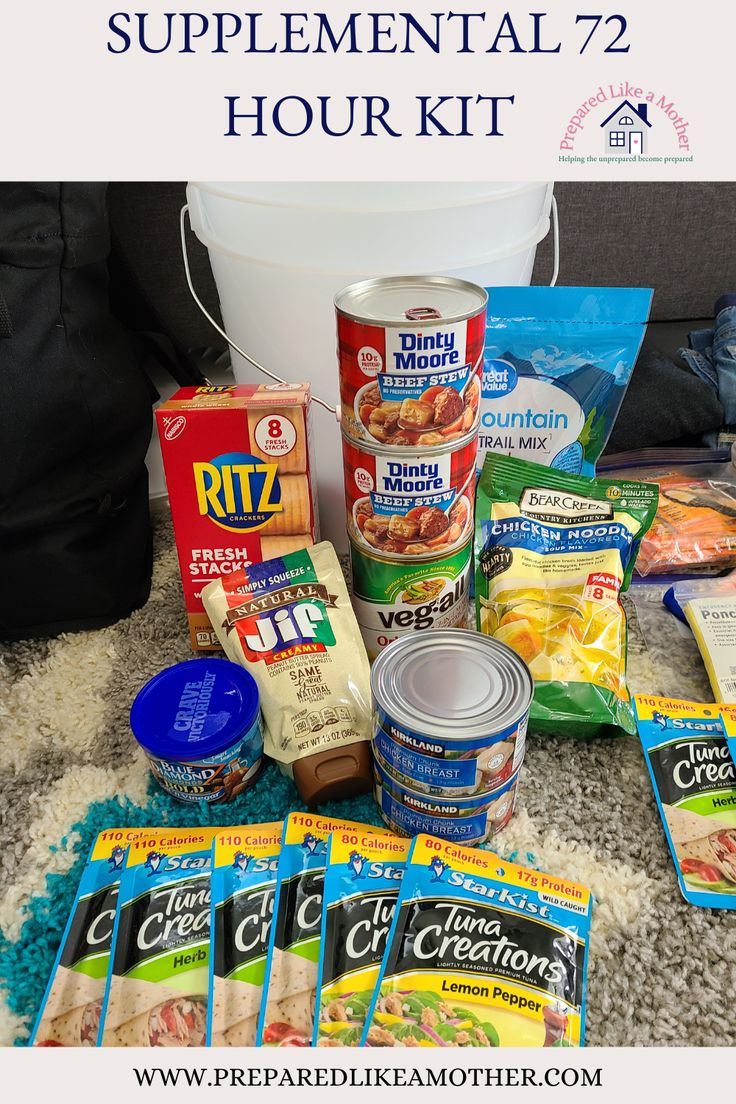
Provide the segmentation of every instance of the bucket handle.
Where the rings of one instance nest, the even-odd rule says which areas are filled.
[[[233,341],[207,310],[195,290],[191,275],[186,238],[186,216],[189,211],[189,205],[185,203],[180,212],[180,229],[183,264],[188,287],[193,299],[204,316],[227,343],[235,351],[257,370],[276,382],[289,386],[289,382],[274,373],[258,362]],[[551,216],[553,235],[553,251],[554,259],[552,275],[549,286],[555,286],[559,275],[559,222],[557,202],[553,193],[551,199]],[[312,396],[313,401],[334,415],[339,422],[340,419],[338,409],[317,396]]]
[[[268,369],[257,361],[230,338],[226,332],[209,313],[200,299],[194,287],[190,269],[187,246],[185,217],[189,210],[189,205],[185,204],[182,208],[180,214],[180,228],[182,252],[185,275],[190,292],[195,302],[204,316],[227,343],[233,349],[257,370],[278,383],[290,386],[289,381],[285,380]],[[334,415],[339,421],[339,415],[336,408],[320,398],[313,395],[312,400]]]
[[[560,244],[559,223],[558,206],[554,192],[551,197],[551,208],[553,239],[553,270],[549,286],[553,287],[556,286],[559,274],[560,258]]]

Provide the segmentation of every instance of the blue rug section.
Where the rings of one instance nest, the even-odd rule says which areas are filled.
[[[307,811],[299,800],[294,785],[271,763],[251,790],[235,803],[210,807],[203,803],[190,805],[170,798],[151,781],[149,801],[142,808],[124,799],[90,803],[86,818],[70,827],[70,832],[78,832],[81,838],[74,848],[78,858],[67,874],[47,876],[47,895],[33,898],[26,906],[27,915],[17,944],[0,937],[1,987],[7,990],[7,1003],[13,1012],[29,1019],[29,1029],[37,1014],[90,847],[100,830],[118,827],[189,827],[281,821],[290,811]],[[371,794],[340,802],[333,802],[319,808],[318,813],[375,825],[382,824],[377,807]],[[16,1039],[15,1045],[25,1045],[25,1039]]]

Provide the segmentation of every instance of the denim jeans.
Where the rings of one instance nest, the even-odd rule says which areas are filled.
[[[724,408],[725,425],[736,426],[736,306],[730,305],[720,310],[716,317],[713,330],[695,330],[689,334],[690,348],[679,349],[679,354],[696,374],[717,389],[719,399]]]

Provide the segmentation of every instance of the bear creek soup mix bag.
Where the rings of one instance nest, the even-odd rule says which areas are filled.
[[[220,830],[212,844],[210,988],[207,1031],[208,1046],[255,1046],[258,1013],[260,1009],[267,951],[274,906],[278,860],[281,849],[282,822],[239,826]]]
[[[318,976],[314,1042],[318,1046],[358,1046],[384,953],[410,845],[410,840],[392,835],[369,834],[367,827],[357,831],[331,832],[328,844],[328,861],[324,884],[321,949]]]
[[[462,847],[422,834],[413,841],[362,1042],[373,1047],[579,1046],[584,1042],[585,986],[591,903],[590,890],[580,885],[509,863],[490,852]]]
[[[187,828],[144,833],[130,844],[120,886],[119,903],[113,939],[114,946],[103,1014],[102,1046],[135,1047],[205,1046],[209,982],[211,845],[218,828]]]
[[[697,703],[669,698],[636,695],[634,700],[640,740],[682,895],[689,903],[707,908],[736,909],[736,767],[728,746],[727,729],[732,723],[729,706]]]
[[[483,466],[476,503],[476,613],[478,629],[513,648],[527,663],[536,685],[529,719],[532,730],[587,737],[603,733],[636,732],[626,682],[626,617],[619,596],[629,585],[639,543],[651,523],[657,508],[657,486],[646,483],[591,479],[558,471],[511,457],[489,454]]]
[[[93,843],[55,961],[51,976],[29,1045],[36,1046],[97,1046],[121,877],[129,843],[140,835],[140,829],[112,829],[102,831]]]

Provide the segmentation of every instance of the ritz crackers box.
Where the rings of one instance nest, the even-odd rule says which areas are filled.
[[[318,521],[311,463],[310,418],[310,385],[252,385],[183,387],[157,409],[156,414],[176,541],[192,646],[196,651],[220,648],[201,601],[201,591],[212,579],[308,546],[318,540]]]

